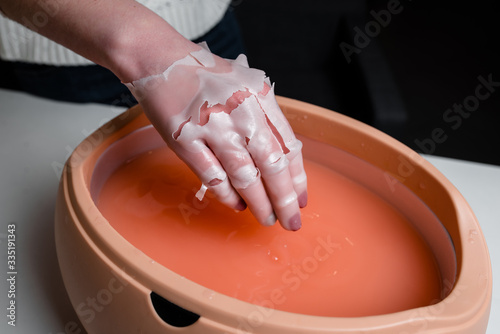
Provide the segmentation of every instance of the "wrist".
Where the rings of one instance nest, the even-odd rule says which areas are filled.
[[[201,49],[198,45],[188,40],[181,35],[164,20],[144,7],[145,10],[136,12],[139,17],[135,16],[133,20],[129,20],[126,25],[116,29],[109,43],[105,50],[104,66],[111,70],[122,82],[129,82],[152,75],[161,73],[176,61],[183,58],[192,52]]]

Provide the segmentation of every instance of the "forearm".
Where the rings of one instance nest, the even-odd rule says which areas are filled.
[[[100,65],[109,69],[125,83],[143,77],[162,72],[176,60],[184,57],[190,52],[199,49],[196,45],[187,40],[178,33],[163,19],[145,7],[133,0],[83,0],[79,1],[57,0],[18,0],[14,1],[0,0],[0,7],[6,16],[28,27]]]
[[[285,229],[296,230],[301,226],[300,210],[307,202],[307,181],[302,161],[301,146],[275,100],[271,85],[263,71],[249,68],[246,57],[242,56],[233,61],[218,57],[182,37],[164,20],[134,0],[0,0],[0,8],[11,18],[25,25],[50,3],[54,8],[45,23],[36,25],[38,32],[112,71],[124,82],[133,82],[129,87],[143,107],[145,113],[168,144],[190,167],[202,181],[203,189],[212,191],[221,202],[234,209],[241,210],[247,205],[260,223],[271,226],[278,218]],[[150,77],[163,72],[168,68],[168,76]]]

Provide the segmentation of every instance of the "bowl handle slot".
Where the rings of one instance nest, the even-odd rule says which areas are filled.
[[[195,323],[201,316],[183,308],[171,302],[153,291],[150,295],[153,307],[158,315],[163,321],[172,326],[177,327],[187,327]]]

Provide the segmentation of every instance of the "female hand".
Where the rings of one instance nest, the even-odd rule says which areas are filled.
[[[247,206],[259,222],[264,225],[273,225],[277,218],[286,230],[297,230],[301,227],[300,208],[307,204],[307,184],[301,152],[302,144],[295,136],[288,122],[277,104],[271,84],[263,71],[249,68],[245,55],[240,55],[235,61],[216,57],[204,46],[175,62],[164,73],[133,81],[127,85],[142,106],[147,116],[172,150],[188,165],[201,180],[202,186],[198,195],[200,199],[206,189],[210,190],[219,201],[236,210],[243,210]]]

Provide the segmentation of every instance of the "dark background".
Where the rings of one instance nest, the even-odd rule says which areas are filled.
[[[250,66],[265,70],[276,85],[276,94],[294,98],[329,108],[374,126],[399,140],[418,152],[485,163],[500,165],[500,83],[499,22],[500,12],[494,9],[494,1],[455,2],[451,3],[411,0],[364,0],[311,0],[307,1],[283,0],[234,0],[231,8],[236,14],[242,30]],[[481,77],[499,84],[490,88],[493,92],[481,89],[480,94],[491,94],[481,100],[474,97]],[[374,12],[383,17],[381,10],[387,10],[389,6],[395,6],[394,13],[382,23],[375,24]],[[446,110],[473,100],[480,103],[469,106],[470,112],[463,108],[463,115]],[[340,45],[354,47],[357,33],[359,49],[350,55],[349,62]],[[366,24],[372,29],[368,41],[359,39],[359,31],[366,33]]]

